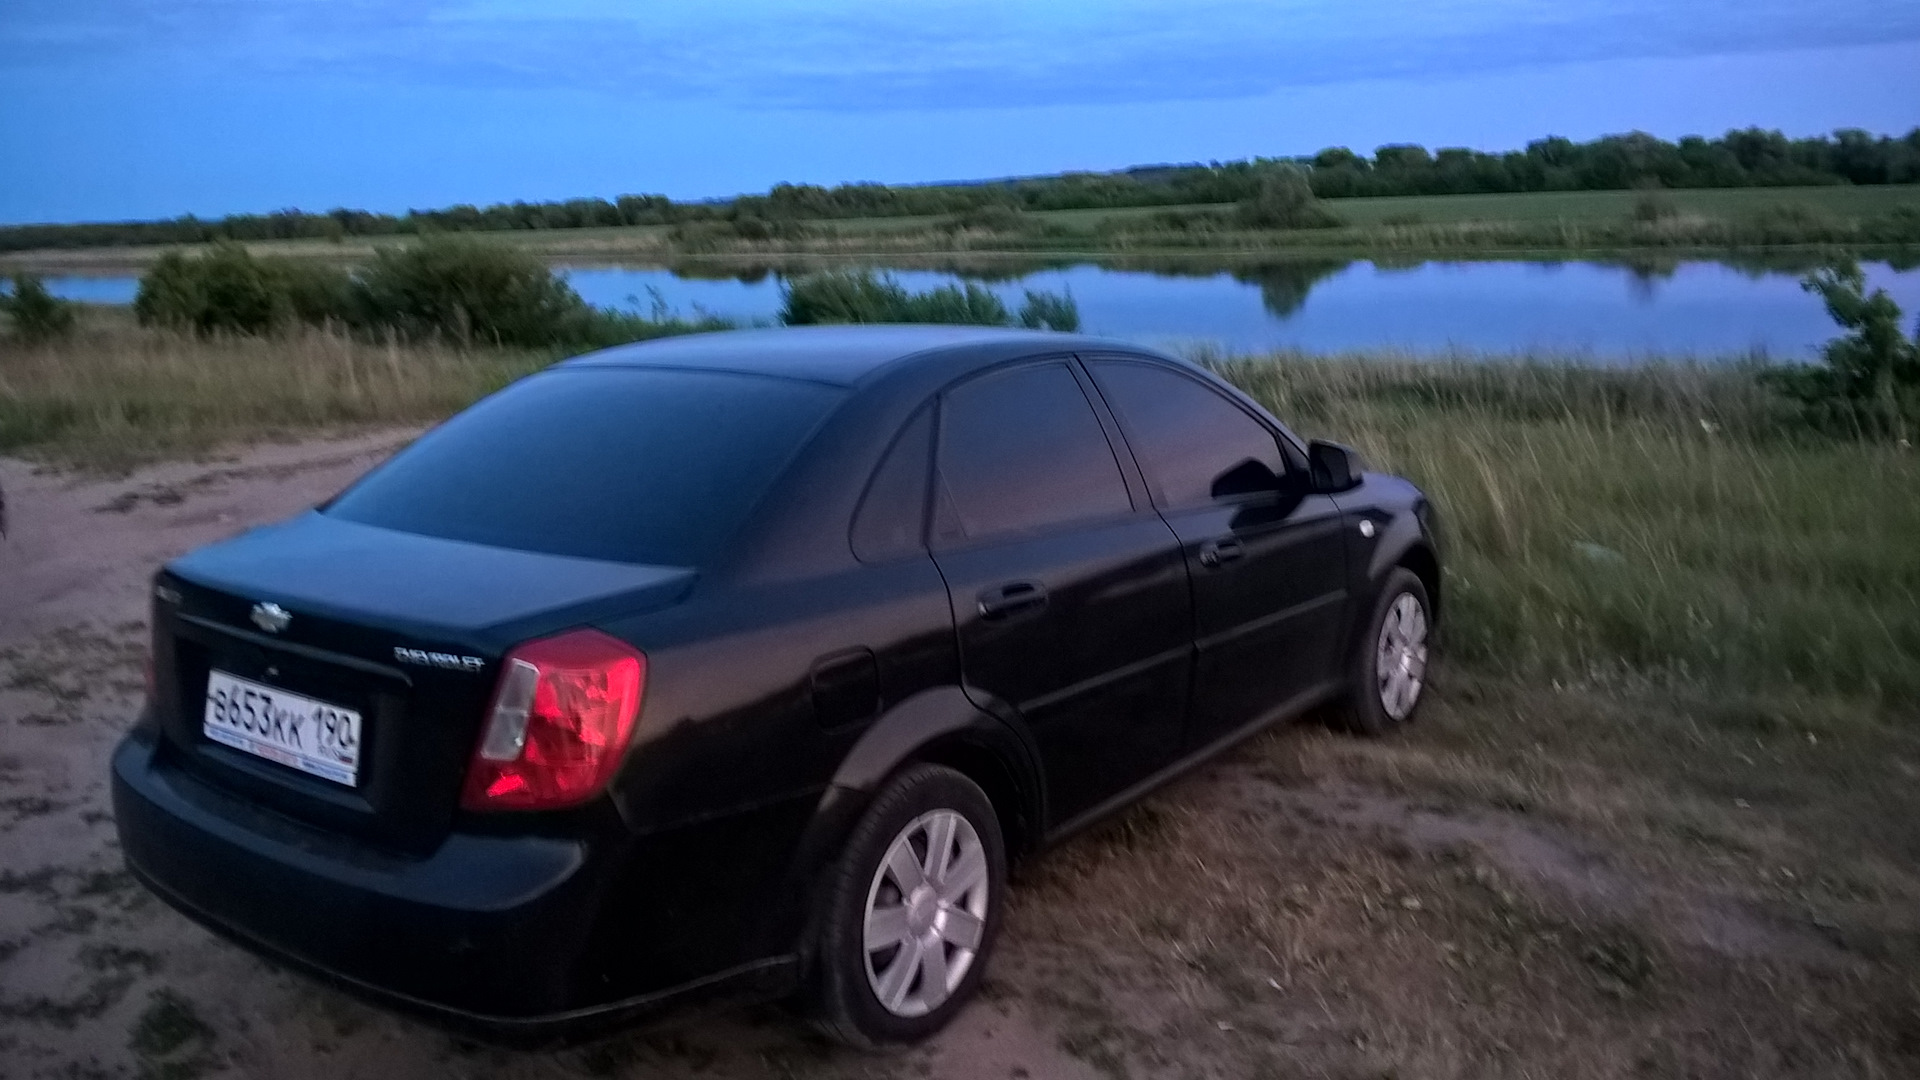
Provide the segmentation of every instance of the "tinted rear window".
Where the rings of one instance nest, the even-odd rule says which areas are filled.
[[[458,414],[343,493],[325,512],[348,520],[425,535],[509,548],[605,560],[689,566],[706,563],[714,549],[728,541],[804,439],[843,395],[838,389],[795,380],[721,373],[605,368],[555,371],[535,376]]]

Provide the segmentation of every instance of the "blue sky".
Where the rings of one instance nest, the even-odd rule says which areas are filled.
[[[1756,124],[1808,135],[1847,125],[1898,133],[1920,124],[1920,0],[1111,0],[1105,3],[914,0],[828,0],[818,3],[573,0],[0,0],[0,222],[53,221],[360,206],[378,209],[655,191],[693,198],[763,189],[776,181],[931,180],[1309,152],[1337,143],[1367,149],[1391,140],[1504,149],[1549,132],[1579,138],[1638,128],[1668,137]]]

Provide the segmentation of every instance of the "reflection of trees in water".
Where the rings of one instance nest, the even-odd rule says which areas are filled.
[[[1623,269],[1629,274],[1628,286],[1630,295],[1642,304],[1657,301],[1660,285],[1674,278],[1681,265],[1711,263],[1732,271],[1752,281],[1759,281],[1771,276],[1786,275],[1797,278],[1827,264],[1828,257],[1818,253],[1800,252],[1768,252],[1730,253],[1710,259],[1688,258],[1671,254],[1651,252],[1586,260],[1591,265]]]
[[[1681,260],[1667,255],[1634,255],[1615,261],[1628,272],[1628,289],[1631,297],[1642,304],[1650,304],[1657,299],[1660,284],[1673,278],[1678,270]]]
[[[1265,261],[1203,253],[1108,254],[1103,256],[930,253],[889,257],[881,260],[806,256],[769,259],[707,258],[672,261],[666,267],[681,279],[759,284],[771,277],[787,279],[825,270],[865,268],[881,271],[930,271],[985,284],[1016,283],[1040,273],[1086,267],[1114,273],[1143,273],[1165,278],[1205,279],[1227,274],[1242,283],[1259,287],[1265,309],[1280,320],[1298,313],[1317,284],[1349,267],[1354,260],[1329,258]],[[1753,280],[1784,274],[1798,277],[1824,264],[1830,256],[1819,252],[1772,252],[1730,253],[1706,261],[1659,251],[1623,255],[1527,260],[1545,271],[1576,264],[1624,270],[1632,298],[1643,305],[1657,302],[1662,284],[1674,278],[1683,264],[1713,262]],[[1419,272],[1435,261],[1423,256],[1372,255],[1370,260],[1378,273]],[[1920,254],[1902,251],[1885,256],[1890,269],[1903,273],[1920,269]]]
[[[1304,305],[1313,287],[1323,280],[1344,270],[1350,265],[1350,260],[1298,260],[1233,269],[1234,279],[1260,287],[1263,305],[1275,317],[1285,319],[1299,311]]]
[[[685,260],[668,264],[667,269],[677,278],[684,280],[713,281],[735,281],[749,285],[758,284],[775,272],[772,266],[759,262],[749,263]]]

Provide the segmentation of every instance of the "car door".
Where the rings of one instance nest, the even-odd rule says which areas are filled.
[[[1157,508],[1180,540],[1192,584],[1197,662],[1185,741],[1187,749],[1203,747],[1270,715],[1275,709],[1325,686],[1334,675],[1348,600],[1342,513],[1329,496],[1311,493],[1303,463],[1268,422],[1199,377],[1171,365],[1142,359],[1096,356],[1087,365],[1132,448]]]
[[[1057,826],[1091,810],[1170,761],[1178,754],[1189,673],[1191,612],[1183,558],[1171,530],[1151,509],[1141,481],[1070,359],[1054,359],[997,369],[958,384],[943,393],[939,409],[932,539],[936,562],[948,585],[967,690],[984,709],[1014,709],[1034,733],[1047,779],[1050,825]]]

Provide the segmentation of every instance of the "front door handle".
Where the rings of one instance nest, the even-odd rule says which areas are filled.
[[[1038,610],[1048,604],[1048,595],[1044,587],[1037,582],[1021,581],[1006,584],[988,589],[979,594],[977,605],[979,616],[989,620],[1004,620],[1026,612]]]
[[[1246,552],[1240,540],[1234,537],[1225,537],[1203,543],[1199,550],[1199,560],[1204,567],[1217,568],[1226,563],[1241,559]]]

